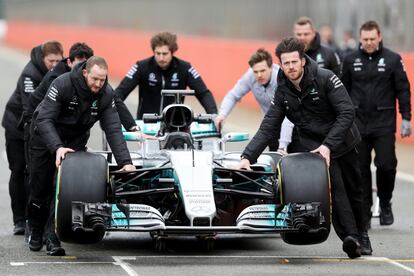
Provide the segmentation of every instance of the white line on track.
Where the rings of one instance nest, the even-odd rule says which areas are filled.
[[[404,265],[398,262],[385,257],[368,257],[364,259],[366,259],[372,261],[376,261],[385,262],[391,264],[404,270],[411,273],[412,274],[414,274],[414,269]]]
[[[298,259],[326,260],[337,260],[362,261],[397,262],[414,262],[414,260],[394,260],[384,257],[374,257],[370,256],[353,259],[350,259],[344,255],[345,256],[327,256],[293,255],[289,256],[277,255],[138,255],[134,256],[116,256],[121,260],[125,261],[130,260],[134,260],[146,258],[148,259],[155,258],[184,258],[182,257],[195,259],[199,258],[208,259],[222,259],[220,258],[238,259]]]
[[[30,264],[67,264],[71,265],[76,264],[118,264],[115,262],[109,262],[91,261],[30,261],[28,262],[10,262],[10,265],[13,266],[22,266]]]
[[[139,274],[134,271],[124,260],[136,260],[136,257],[130,256],[112,256],[112,258],[116,261],[115,264],[118,265],[123,269],[124,269],[126,273],[130,276],[139,276]]]
[[[310,259],[316,261],[342,261],[347,260],[351,262],[363,261],[376,262],[382,262],[387,263],[404,270],[414,275],[414,269],[400,263],[399,261],[390,259],[386,257],[365,257],[354,259],[349,259],[345,257],[321,256],[289,256],[267,255],[219,255],[215,256],[197,255],[191,255],[184,258],[198,259],[196,258],[211,259],[225,258],[234,259],[288,259]],[[176,258],[182,258],[184,255],[141,255],[139,256],[111,256],[116,262],[98,262],[66,261],[46,262],[48,261],[36,262],[10,262],[10,266],[23,266],[29,264],[65,264],[63,265],[72,264],[111,264],[120,266],[129,276],[139,276],[139,274],[132,269],[126,261],[135,261],[137,258],[142,259],[160,258],[160,257],[169,259]],[[402,260],[405,261],[414,261],[414,260]]]
[[[23,266],[32,264],[39,265],[39,264],[43,265],[47,264],[52,265],[66,265],[87,264],[111,264],[120,266],[129,276],[139,276],[125,261],[129,261],[136,260],[136,257],[124,256],[112,256],[112,258],[116,261],[114,262],[82,261],[42,261],[36,262],[32,261],[26,262],[10,262],[11,267],[12,266]]]

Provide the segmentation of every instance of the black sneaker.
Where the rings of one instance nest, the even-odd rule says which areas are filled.
[[[361,256],[361,248],[359,243],[357,239],[351,236],[347,236],[343,241],[343,251],[346,252],[349,258],[353,259]]]
[[[61,244],[55,233],[51,233],[53,234],[50,234],[46,242],[47,255],[54,256],[66,256],[64,248],[61,247]]]
[[[391,206],[391,203],[387,203],[385,204],[380,204],[380,225],[389,225],[393,224],[394,220],[393,214]]]
[[[31,251],[40,251],[43,246],[43,240],[42,235],[43,237],[43,233],[42,229],[36,227],[32,227],[29,238],[28,244]]]
[[[22,221],[18,221],[14,226],[13,233],[15,235],[24,235],[26,226],[26,222],[24,220],[20,220]]]
[[[373,252],[370,241],[368,234],[368,232],[362,232],[360,235],[359,241],[361,248],[361,255],[372,255],[372,250]]]

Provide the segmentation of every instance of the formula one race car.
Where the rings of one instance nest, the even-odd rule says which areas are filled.
[[[216,130],[212,115],[194,115],[192,109],[182,103],[182,96],[192,94],[189,90],[173,91],[163,91],[163,97],[174,96],[177,103],[168,106],[159,114],[146,114],[139,123],[144,133],[158,136],[160,140],[143,140],[141,149],[131,153],[136,170],[132,172],[119,172],[120,167],[112,160],[112,152],[99,153],[79,152],[68,154],[59,169],[57,182],[56,203],[56,231],[61,241],[75,243],[93,243],[102,240],[106,231],[125,231],[148,232],[154,240],[156,250],[166,249],[166,237],[173,235],[191,235],[199,237],[207,249],[213,248],[215,234],[221,233],[280,233],[283,240],[291,244],[312,244],[324,242],[330,233],[331,210],[329,176],[325,162],[319,155],[308,153],[291,154],[283,157],[275,152],[264,152],[250,171],[231,168],[240,161],[240,153],[224,151],[226,142],[248,140],[248,135],[244,133],[229,133],[223,136]],[[130,141],[140,141],[137,133],[125,132],[124,137]]]

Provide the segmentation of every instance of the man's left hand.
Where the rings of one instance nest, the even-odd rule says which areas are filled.
[[[286,149],[287,148],[279,148],[277,151],[277,153],[282,154],[280,155],[284,156],[288,155],[288,153]]]
[[[136,126],[133,126],[127,131],[131,132],[140,131],[141,130],[139,126],[135,125]]]
[[[328,167],[330,166],[330,150],[327,146],[323,145],[321,145],[316,149],[310,152],[315,153],[317,153],[321,155],[325,160]]]
[[[127,164],[123,166],[119,171],[135,171],[136,169],[137,168],[133,165],[131,164]]]

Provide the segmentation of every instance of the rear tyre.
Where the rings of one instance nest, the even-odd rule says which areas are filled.
[[[321,202],[320,208],[324,221],[320,224],[321,230],[315,233],[311,232],[281,233],[281,237],[286,243],[300,245],[315,244],[323,242],[328,238],[330,230],[331,218],[330,183],[328,170],[324,159],[318,155],[311,153],[294,153],[286,156],[281,159],[279,163],[279,178],[281,198],[281,203],[302,203]]]
[[[105,231],[93,231],[89,232],[81,231],[73,231],[72,226],[72,201],[79,201],[89,203],[106,202],[106,195],[108,172],[108,167],[106,159],[100,155],[87,152],[76,152],[68,154],[62,163],[58,171],[56,193],[56,212],[55,216],[56,232],[60,240],[64,242],[75,243],[95,243],[100,241],[104,238]]]

